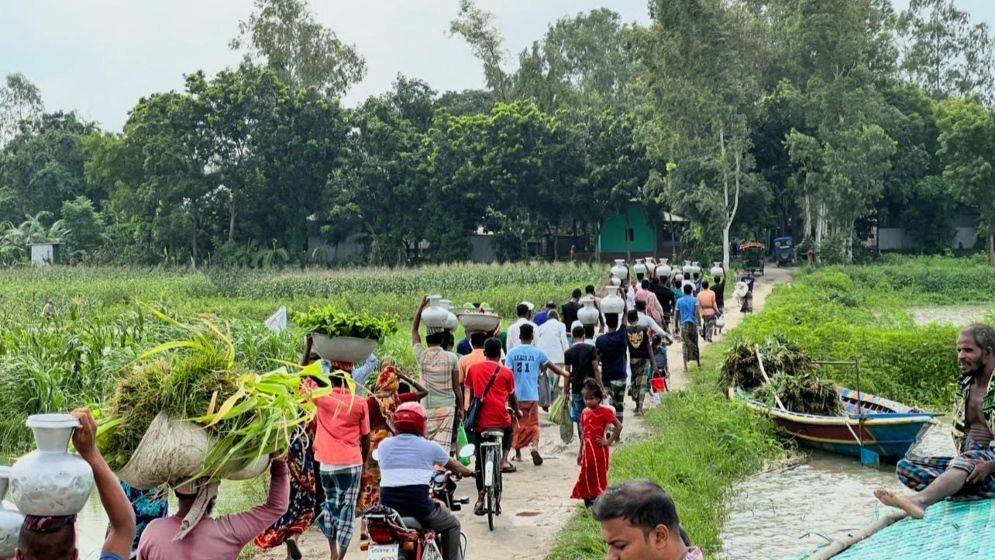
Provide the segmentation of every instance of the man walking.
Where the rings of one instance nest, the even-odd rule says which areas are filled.
[[[702,283],[702,288],[697,297],[703,323],[703,337],[706,342],[711,342],[717,316],[719,311],[717,306],[715,293],[709,287],[709,282],[705,279]]]
[[[556,309],[556,303],[553,301],[548,301],[544,309],[535,315],[533,322],[537,327],[543,325],[548,319],[549,312]]]
[[[565,353],[565,366],[568,376],[564,383],[564,396],[571,404],[571,418],[577,424],[579,436],[581,433],[580,416],[585,406],[582,391],[586,379],[593,379],[603,387],[599,362],[596,348],[586,340],[586,331],[583,325],[577,325],[572,328],[573,344]]]
[[[656,363],[653,358],[649,329],[640,325],[640,318],[637,310],[630,310],[627,315],[627,336],[629,359],[631,374],[631,392],[635,405],[634,415],[643,416],[643,405],[644,389],[649,382],[651,373],[654,377],[657,373]]]
[[[478,444],[486,440],[482,434],[495,429],[502,431],[502,456],[501,469],[503,473],[516,472],[515,467],[508,461],[513,439],[512,418],[508,410],[509,404],[516,415],[520,415],[518,403],[515,393],[515,378],[512,372],[500,364],[502,349],[501,341],[496,338],[490,338],[485,342],[484,351],[485,361],[472,366],[467,375],[466,384],[471,400],[475,397],[481,398],[482,405],[474,430],[477,442],[476,449],[475,474],[478,499],[474,507],[474,514],[479,516],[485,513],[485,498],[482,471],[484,460],[483,454],[484,446]]]
[[[523,324],[531,324],[534,330],[537,326],[531,321],[532,313],[534,309],[534,304],[523,300],[516,308],[517,320],[509,326],[506,339],[506,351],[509,352],[521,343],[520,338],[520,329]]]
[[[564,354],[570,345],[567,335],[566,325],[559,320],[559,313],[554,309],[550,309],[547,320],[537,330],[535,336],[535,346],[544,352],[552,363],[562,368],[564,364]],[[559,378],[547,370],[542,373],[540,383],[545,383],[545,390],[540,385],[540,406],[546,411],[558,394]]]
[[[540,434],[539,418],[540,398],[540,384],[545,382],[541,379],[541,374],[548,369],[560,376],[566,376],[566,372],[557,365],[550,362],[548,356],[541,350],[532,345],[534,335],[532,325],[524,323],[520,330],[521,344],[508,353],[506,357],[506,365],[515,375],[515,395],[518,401],[519,421],[514,437],[515,460],[521,462],[521,450],[527,447],[531,448],[531,455],[534,465],[538,466],[542,464],[543,460],[539,452]]]
[[[626,382],[628,361],[627,356],[628,341],[626,328],[621,323],[621,314],[610,313],[605,315],[605,322],[609,331],[598,337],[595,342],[600,362],[602,377],[619,421],[623,421],[623,404],[627,386]]]
[[[927,508],[940,501],[955,495],[971,499],[995,499],[995,451],[991,447],[995,431],[995,330],[984,324],[973,324],[962,331],[957,342],[957,350],[960,370],[959,389],[954,408],[953,435],[958,457],[929,457],[899,460],[896,472],[901,482],[918,493],[911,496],[898,495],[883,489],[876,490],[873,494],[884,504],[904,510],[910,517],[918,519],[923,517]]]
[[[339,375],[331,375],[332,393],[314,400],[317,410],[317,427],[314,448],[315,459],[320,463],[320,483],[324,491],[325,500],[319,525],[329,544],[332,559],[342,560],[348,550],[354,527],[356,505],[360,491],[362,468],[369,454],[371,446],[369,416],[366,400],[355,396],[347,387],[344,378]]]
[[[569,326],[573,325],[574,321],[578,320],[578,312],[582,306],[579,301],[583,294],[580,289],[574,289],[568,302],[562,305],[561,310],[561,318],[564,325]]]
[[[679,326],[682,343],[684,368],[684,372],[687,374],[689,361],[696,361],[701,369],[698,333],[700,322],[698,300],[693,296],[693,284],[688,283],[683,286],[683,296],[677,301],[677,314],[676,321]]]

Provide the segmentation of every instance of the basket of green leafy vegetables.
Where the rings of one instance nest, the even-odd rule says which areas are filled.
[[[337,310],[331,307],[312,309],[304,313],[295,314],[294,321],[298,327],[311,334],[314,351],[321,357],[328,360],[351,363],[364,361],[375,349],[378,342],[397,331],[397,322],[390,318],[378,318],[363,314],[356,314]]]

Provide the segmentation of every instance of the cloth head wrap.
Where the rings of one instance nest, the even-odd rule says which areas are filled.
[[[174,541],[181,540],[186,537],[209,512],[210,506],[217,497],[219,488],[219,482],[211,482],[206,484],[202,484],[192,483],[183,485],[176,488],[176,492],[179,494],[189,495],[192,490],[196,489],[196,497],[192,506],[182,521],[180,528],[173,540]]]

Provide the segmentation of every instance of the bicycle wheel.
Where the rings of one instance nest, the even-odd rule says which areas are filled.
[[[489,447],[487,457],[485,468],[489,467],[493,477],[490,482],[486,487],[486,505],[489,530],[494,531],[494,518],[496,515],[497,502],[496,497],[496,487],[500,478],[500,466],[497,462],[495,457],[496,453],[493,447]]]
[[[488,488],[486,492],[487,512],[489,530],[494,531],[494,519],[496,515],[496,511],[497,503],[495,497],[495,490],[493,486]]]
[[[495,494],[495,505],[496,515],[500,515],[501,511],[501,501],[503,489],[503,478],[502,469],[500,465],[500,457],[498,457],[496,463],[499,465],[495,472],[494,490]]]

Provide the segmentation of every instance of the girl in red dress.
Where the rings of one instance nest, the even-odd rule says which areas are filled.
[[[622,424],[617,418],[613,407],[601,404],[604,399],[604,389],[592,379],[587,379],[583,389],[583,395],[585,406],[581,416],[582,440],[576,463],[581,467],[578,479],[573,489],[571,498],[584,500],[585,505],[590,507],[596,499],[604,493],[608,487],[608,471],[610,459],[610,446],[619,440]],[[615,428],[609,437],[607,430],[610,425]]]

